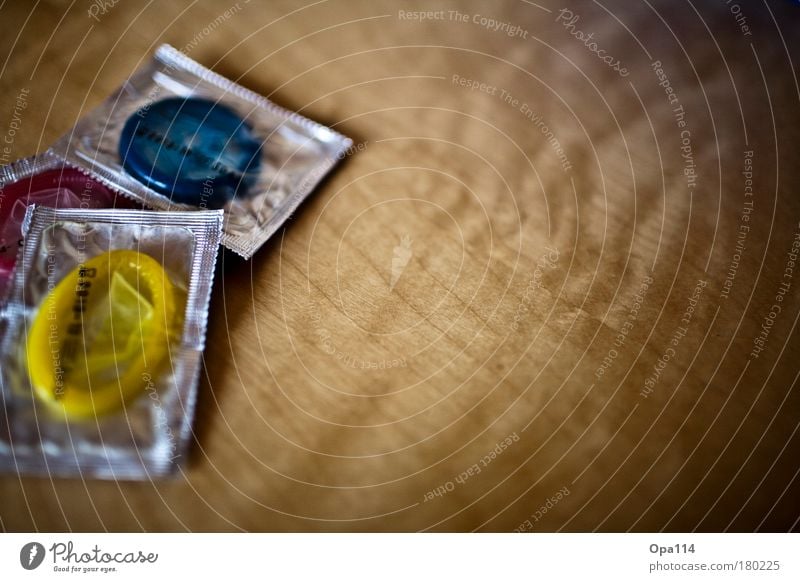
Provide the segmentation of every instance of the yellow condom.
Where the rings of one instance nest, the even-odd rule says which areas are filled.
[[[43,301],[29,331],[27,346],[27,365],[35,394],[52,408],[64,412],[69,416],[86,418],[114,411],[143,392],[151,374],[168,353],[170,339],[176,335],[180,321],[174,288],[161,265],[147,254],[129,250],[115,250],[94,257],[68,274]]]

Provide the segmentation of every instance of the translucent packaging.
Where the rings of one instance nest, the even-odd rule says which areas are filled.
[[[185,458],[195,403],[200,362],[205,341],[210,295],[223,220],[222,211],[172,212],[108,209],[59,209],[30,206],[23,225],[25,236],[7,303],[0,313],[0,393],[5,414],[0,417],[0,470],[27,473],[118,479],[147,479],[174,473]]]
[[[84,171],[71,167],[55,155],[47,153],[20,160],[0,168],[0,306],[5,295],[22,241],[21,228],[27,206],[34,204],[57,208],[132,208],[136,206],[131,200],[118,194],[117,190],[93,178]]]
[[[283,223],[353,144],[351,140],[330,129],[278,106],[263,97],[207,69],[170,46],[162,44],[150,61],[137,70],[117,91],[79,121],[74,128],[54,145],[52,151],[72,163],[90,170],[145,206],[161,210],[189,210],[220,208],[225,212],[222,244],[248,259]]]

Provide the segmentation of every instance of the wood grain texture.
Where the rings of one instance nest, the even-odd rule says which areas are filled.
[[[797,60],[800,56],[800,10],[788,1],[740,3],[750,35],[723,1],[419,2],[140,2],[121,0],[93,21],[88,2],[5,3],[2,7],[0,131],[6,132],[14,113],[14,95],[29,89],[28,103],[11,146],[13,159],[42,150],[123,81],[162,42],[169,42],[207,66],[284,105],[338,129],[362,144],[249,263],[225,254],[215,286],[191,459],[175,481],[136,483],[1,477],[0,516],[3,530],[228,531],[475,530],[791,530],[800,518],[798,455],[800,270],[785,279],[791,244],[800,232]],[[750,355],[774,303],[780,305],[761,354]],[[443,10],[443,19],[420,22],[404,18],[400,10]],[[745,151],[752,151],[753,195],[745,196]],[[653,62],[659,60],[678,101],[670,103]],[[627,77],[607,65],[593,49],[625,65]],[[495,445],[511,435],[511,445],[492,457]],[[774,299],[783,281],[791,284],[781,303]],[[461,78],[487,84],[474,90],[460,84]],[[481,15],[508,25],[495,30]]]

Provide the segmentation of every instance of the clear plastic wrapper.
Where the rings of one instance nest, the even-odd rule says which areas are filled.
[[[224,208],[223,244],[248,259],[283,223],[352,145],[352,141],[335,131],[278,106],[263,97],[203,67],[169,45],[161,45],[150,61],[137,70],[117,91],[79,121],[74,128],[53,146],[53,151],[74,164],[88,168],[136,200],[152,208],[162,210]]]
[[[172,474],[185,458],[195,403],[200,362],[206,334],[208,307],[223,219],[221,211],[163,212],[132,210],[93,210],[29,207],[24,226],[25,237],[7,303],[0,314],[0,393],[4,410],[0,418],[0,470],[22,473],[83,476],[88,478],[143,479]]]
[[[4,298],[22,242],[21,227],[27,206],[33,204],[57,208],[132,208],[136,205],[128,198],[118,195],[117,190],[92,177],[84,170],[72,167],[53,154],[47,153],[22,159],[0,168],[0,298]]]

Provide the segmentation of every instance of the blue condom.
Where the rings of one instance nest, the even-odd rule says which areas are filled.
[[[260,162],[261,142],[241,117],[228,107],[207,99],[174,97],[161,100],[141,108],[128,119],[121,134],[119,152],[125,170],[149,187],[176,202],[211,208],[221,208],[236,195],[244,196],[255,181]]]

